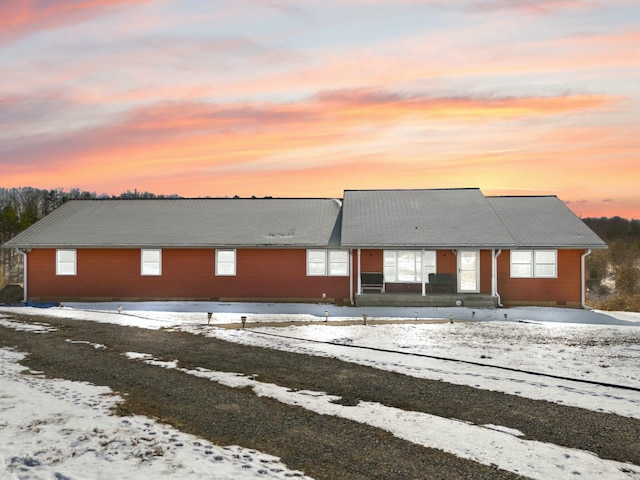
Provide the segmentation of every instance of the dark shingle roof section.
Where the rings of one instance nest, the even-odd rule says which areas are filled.
[[[409,247],[432,248],[477,247],[503,247],[514,246],[514,241],[496,213],[479,189],[432,189],[428,190],[386,190],[346,191],[344,199],[342,245],[346,247]]]
[[[150,200],[80,200],[67,203],[7,243],[7,247],[31,248],[46,247],[180,247],[340,247],[340,219],[341,205],[339,201],[330,199],[154,199]]]
[[[574,248],[606,248],[606,244],[578,217],[559,199],[555,196],[507,196],[503,197],[486,197],[499,216],[516,243],[520,248],[535,247]]]

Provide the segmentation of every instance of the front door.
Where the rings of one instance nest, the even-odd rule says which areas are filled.
[[[459,250],[457,254],[458,264],[458,292],[479,293],[479,251],[475,250]]]

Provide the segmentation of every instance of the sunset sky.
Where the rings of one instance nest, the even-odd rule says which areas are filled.
[[[189,197],[216,196],[340,197],[344,189],[480,187],[485,195],[558,195],[577,215],[640,218],[640,1],[634,0],[0,0],[0,187],[74,188],[113,195],[132,189]]]

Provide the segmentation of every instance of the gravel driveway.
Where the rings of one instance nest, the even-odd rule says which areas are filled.
[[[123,352],[142,352],[167,361],[178,360],[179,367],[241,373],[291,389],[320,391],[341,397],[340,403],[350,406],[362,400],[479,424],[501,425],[524,432],[525,438],[594,452],[601,458],[640,464],[640,421],[633,419],[436,381],[415,378],[331,359],[245,346],[185,333],[160,331],[67,319],[10,315],[16,321],[49,323],[58,330],[41,335],[0,327],[0,345],[31,353],[23,364],[48,376],[108,386],[126,398],[117,411],[119,415],[136,414],[152,417],[219,445],[239,445],[276,455],[291,468],[300,470],[317,479],[513,479],[517,475],[402,440],[385,431],[349,420],[318,414],[271,399],[256,396],[252,390],[232,388],[174,370],[163,369],[126,359]],[[85,343],[71,343],[68,339],[105,345],[107,349],[97,349]]]

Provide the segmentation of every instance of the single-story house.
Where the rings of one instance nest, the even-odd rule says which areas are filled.
[[[3,245],[23,253],[25,301],[110,301],[161,300],[327,302],[362,305],[462,305],[473,306],[548,305],[585,306],[585,257],[593,250],[607,245],[555,196],[532,196],[486,197],[478,188],[418,190],[348,190],[342,199],[319,198],[87,200],[70,201]]]

